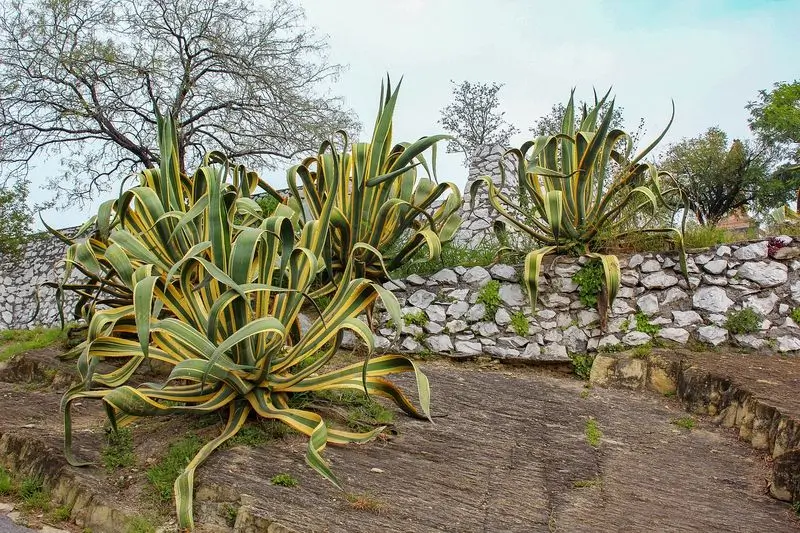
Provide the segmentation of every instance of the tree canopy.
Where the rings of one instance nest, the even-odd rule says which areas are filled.
[[[536,120],[535,125],[528,130],[535,136],[546,136],[558,134],[562,131],[562,124],[565,116],[566,108],[564,104],[559,102],[552,106],[550,112]],[[624,122],[623,107],[619,106],[615,106],[612,111],[611,128],[623,128]],[[584,101],[580,101],[576,107],[575,118],[575,126],[577,130],[583,118],[585,110],[591,109],[592,105]],[[642,134],[644,123],[643,119],[640,119],[637,131],[631,134],[635,143]],[[598,116],[605,116],[610,107],[610,102],[606,102],[601,108]]]
[[[766,144],[739,140],[729,141],[727,134],[717,127],[712,127],[700,136],[693,138],[685,138],[669,147],[661,162],[660,168],[671,173],[686,193],[690,208],[700,224],[714,225],[727,215],[738,208],[747,206],[760,210],[782,205],[798,186],[799,177],[794,173],[774,172],[775,153]]]
[[[156,138],[156,108],[180,122],[179,154],[183,168],[194,163],[207,151],[220,150],[255,168],[273,168],[277,161],[311,149],[338,128],[357,129],[358,125],[342,107],[341,100],[329,94],[328,83],[337,77],[340,67],[327,61],[327,43],[304,25],[304,13],[288,0],[276,0],[263,10],[244,0],[22,0],[4,3],[0,18],[0,170],[5,181],[26,176],[33,161],[59,156],[64,174],[50,177],[51,186],[66,200],[85,199],[114,184],[120,177],[135,168],[156,166],[159,160]]]
[[[458,84],[452,80],[453,86],[453,101],[440,111],[441,117],[439,123],[455,138],[448,143],[447,152],[464,152],[466,164],[477,147],[488,144],[500,144],[507,147],[511,136],[519,131],[513,126],[505,121],[505,113],[499,110],[499,92],[503,85],[495,83],[486,83],[463,81]]]
[[[14,257],[21,251],[20,246],[24,243],[32,221],[32,214],[27,205],[28,187],[26,181],[20,180],[7,186],[0,186],[0,235],[0,255],[7,257]]]

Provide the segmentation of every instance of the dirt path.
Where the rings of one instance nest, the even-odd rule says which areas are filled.
[[[526,370],[500,371],[442,363],[425,364],[433,392],[434,425],[397,415],[397,438],[360,447],[328,448],[324,454],[352,497],[377,507],[377,512],[355,509],[343,495],[304,464],[305,441],[295,437],[255,448],[237,447],[218,452],[198,471],[195,513],[199,531],[230,531],[224,524],[225,510],[243,505],[251,515],[277,521],[297,531],[348,532],[410,532],[667,531],[800,531],[790,507],[768,497],[765,492],[765,459],[731,433],[700,418],[692,430],[677,427],[672,420],[688,416],[676,400],[649,393],[593,388],[586,396],[582,383],[570,377]],[[62,430],[56,409],[58,392],[30,392],[21,386],[0,383],[0,432],[40,439],[56,452]],[[131,483],[120,488],[100,468],[74,469],[55,464],[127,511],[142,495],[144,462],[162,453],[167,441],[187,432],[186,418],[147,423],[133,431],[140,463]],[[77,425],[79,447],[83,455],[97,454],[101,440],[96,410],[79,407],[84,417]],[[300,482],[296,488],[282,488],[268,482],[277,473],[289,473]],[[590,416],[603,434],[596,449],[588,443],[585,432]]]

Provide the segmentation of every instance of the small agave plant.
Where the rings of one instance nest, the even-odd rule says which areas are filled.
[[[362,338],[371,354],[374,336],[359,316],[380,296],[396,323],[400,323],[399,305],[392,294],[370,280],[355,276],[347,266],[328,306],[317,310],[311,321],[300,321],[300,312],[318,272],[335,202],[328,200],[317,220],[306,223],[296,237],[293,222],[278,209],[273,216],[261,217],[256,203],[241,194],[241,186],[227,181],[239,173],[221,157],[213,157],[190,177],[180,173],[174,148],[175,130],[168,117],[161,128],[161,154],[168,154],[160,168],[142,172],[140,185],[123,192],[109,210],[116,223],[108,229],[107,246],[79,246],[69,257],[78,269],[93,273],[101,280],[112,279],[131,296],[126,300],[93,310],[86,339],[76,350],[81,383],[65,393],[61,403],[65,426],[65,453],[71,465],[84,465],[73,453],[71,405],[82,399],[101,400],[114,430],[143,417],[224,411],[228,420],[220,435],[204,445],[176,480],[174,490],[179,527],[193,530],[193,487],[195,470],[215,449],[236,434],[250,416],[278,420],[309,437],[306,459],[310,466],[338,487],[340,483],[320,454],[327,444],[363,443],[375,438],[384,428],[359,433],[329,427],[318,413],[293,406],[292,395],[325,390],[354,389],[391,399],[409,415],[427,420],[430,395],[428,381],[412,361],[399,355],[367,356],[363,363],[328,369],[347,329]],[[148,360],[157,360],[171,369],[162,381],[137,384],[133,374]],[[385,375],[400,372],[416,374],[420,410]],[[93,253],[102,249],[102,261]]]
[[[549,254],[586,255],[601,261],[605,280],[603,295],[598,302],[602,315],[616,296],[620,283],[620,266],[616,256],[597,252],[602,240],[626,235],[633,219],[639,221],[639,232],[666,234],[673,238],[680,250],[681,265],[685,276],[686,270],[682,233],[674,228],[649,228],[648,221],[640,218],[655,217],[658,207],[666,204],[665,197],[680,197],[680,193],[670,176],[644,160],[664,136],[673,119],[653,143],[634,156],[631,137],[623,130],[611,128],[614,104],[612,99],[604,117],[598,115],[608,99],[608,93],[590,109],[585,109],[579,127],[575,130],[575,106],[572,94],[567,105],[560,134],[541,136],[517,149],[508,150],[504,156],[514,160],[520,186],[514,198],[501,190],[506,180],[504,165],[500,163],[501,187],[496,186],[490,177],[486,176],[474,182],[471,190],[473,203],[479,187],[486,186],[491,204],[501,217],[495,227],[499,238],[504,241],[507,224],[541,246],[528,252],[525,259],[524,284],[534,308],[537,300],[539,275],[543,258]]]

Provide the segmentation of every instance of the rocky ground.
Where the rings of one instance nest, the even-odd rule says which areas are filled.
[[[797,531],[799,525],[789,505],[768,497],[769,458],[738,439],[734,432],[712,424],[710,418],[688,415],[676,398],[650,392],[584,387],[584,383],[567,375],[491,364],[428,362],[423,366],[431,381],[434,423],[411,420],[398,413],[391,437],[365,446],[327,449],[325,455],[346,487],[342,494],[304,465],[305,440],[293,435],[257,447],[237,446],[218,452],[198,471],[195,513],[199,531],[231,531],[233,514],[238,531],[292,531],[360,532],[501,531]],[[169,525],[171,510],[147,497],[146,467],[163,455],[168,443],[189,431],[208,437],[220,428],[215,424],[200,428],[190,420],[177,418],[144,422],[133,431],[138,464],[122,471],[111,472],[95,467],[77,469],[66,466],[60,450],[62,431],[58,409],[60,374],[45,373],[53,386],[35,385],[42,375],[35,363],[0,372],[0,455],[21,469],[36,467],[53,483],[52,497],[70,497],[76,503],[69,523],[50,525],[79,531],[90,524],[93,532],[118,531],[130,516],[149,514]],[[102,440],[102,413],[89,404],[77,407],[76,440],[81,455],[97,458]],[[288,473],[300,483],[291,489],[267,483],[278,473]],[[43,364],[53,353],[29,356]],[[47,520],[32,520],[32,526],[42,527]]]

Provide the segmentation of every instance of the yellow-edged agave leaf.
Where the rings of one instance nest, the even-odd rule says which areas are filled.
[[[513,196],[506,193],[487,176],[474,181],[471,191],[473,198],[480,187],[487,187],[490,204],[505,223],[541,247],[528,253],[525,261],[524,284],[535,307],[542,256],[549,253],[577,255],[589,254],[600,259],[605,271],[605,299],[602,303],[606,309],[615,298],[619,285],[619,266],[615,257],[600,253],[603,243],[630,232],[631,227],[641,231],[656,231],[671,235],[678,247],[684,273],[687,277],[681,232],[673,228],[652,228],[658,209],[674,199],[683,200],[683,194],[669,175],[656,169],[654,164],[642,162],[663,137],[673,119],[654,142],[636,155],[631,156],[633,141],[626,132],[610,127],[615,101],[608,100],[610,91],[590,109],[584,109],[577,131],[573,94],[569,98],[560,134],[542,136],[523,144],[521,148],[506,151],[500,165],[501,185],[506,184],[505,160],[510,158],[518,172],[518,188]],[[494,227],[502,242],[507,242],[505,224],[499,224]],[[608,102],[608,108],[601,117],[601,110]]]
[[[61,403],[65,426],[65,454],[71,465],[86,464],[73,454],[71,405],[80,400],[101,400],[114,430],[143,417],[227,410],[227,423],[220,435],[203,446],[174,483],[174,491],[179,527],[192,530],[193,474],[206,458],[244,425],[249,415],[276,419],[309,436],[306,462],[335,485],[342,486],[321,455],[326,445],[368,442],[383,430],[382,426],[361,433],[330,428],[320,414],[293,404],[293,397],[330,389],[356,389],[392,400],[410,416],[430,419],[430,392],[427,378],[413,362],[399,355],[367,356],[364,362],[330,370],[346,330],[358,335],[371,353],[375,337],[361,317],[380,296],[395,323],[401,323],[400,306],[393,294],[359,273],[386,272],[379,238],[375,247],[359,237],[348,245],[349,255],[332,260],[343,262],[339,280],[330,290],[330,303],[321,308],[309,298],[319,277],[335,254],[327,249],[330,225],[337,221],[352,221],[350,207],[324,196],[329,178],[340,168],[350,169],[353,180],[344,186],[364,185],[370,175],[385,176],[404,152],[390,145],[391,120],[383,120],[376,134],[382,163],[376,163],[365,146],[341,157],[331,150],[321,160],[325,181],[310,181],[309,200],[320,197],[320,217],[304,221],[279,208],[265,218],[249,198],[259,182],[256,175],[214,153],[192,176],[180,174],[171,155],[157,168],[143,172],[138,185],[104,208],[106,240],[92,238],[85,244],[69,241],[68,262],[95,277],[81,286],[87,303],[87,339],[73,351],[82,383],[66,392]],[[440,186],[423,186],[418,204],[411,204],[412,190],[385,224],[414,228],[413,238],[436,250],[437,215],[426,211]],[[171,367],[159,380],[134,386],[132,381],[140,365],[152,358]],[[419,408],[386,376],[403,371],[415,374]],[[387,178],[369,194],[393,194]],[[103,359],[118,362],[112,371],[96,372]],[[452,230],[450,208],[442,210],[442,221]],[[385,202],[365,195],[377,213]],[[168,125],[161,129],[162,135],[175,135]],[[409,170],[404,168],[396,175],[407,180]],[[166,142],[161,150],[174,149],[175,143]],[[413,221],[423,211],[418,228]]]

